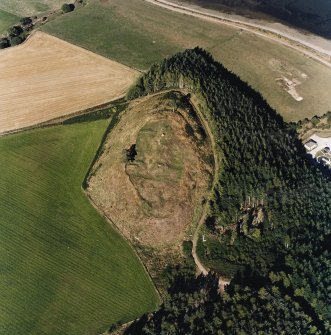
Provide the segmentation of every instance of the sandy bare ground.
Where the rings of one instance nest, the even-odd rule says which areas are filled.
[[[254,20],[235,15],[228,14],[213,10],[209,10],[195,5],[189,4],[182,5],[183,2],[162,0],[144,0],[146,1],[170,10],[207,20],[213,22],[224,24],[240,29],[251,32],[257,35],[291,48],[307,56],[320,62],[329,67],[331,67],[331,41],[311,34],[307,35],[278,23],[270,23],[260,20]]]
[[[0,51],[0,134],[33,125],[109,102],[123,96],[139,74],[132,69],[42,32],[36,32],[22,45]]]

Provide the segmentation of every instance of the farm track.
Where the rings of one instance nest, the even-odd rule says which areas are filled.
[[[327,52],[318,47],[304,41],[304,40],[283,34],[281,31],[273,30],[267,27],[256,24],[235,20],[226,17],[221,13],[217,15],[211,14],[201,9],[197,10],[186,6],[178,5],[172,2],[164,0],[145,0],[146,2],[180,13],[185,14],[218,23],[223,24],[250,32],[267,39],[295,50],[306,56],[315,60],[331,68],[331,52]]]
[[[207,275],[209,271],[209,269],[203,265],[197,253],[197,247],[199,236],[200,230],[206,220],[208,214],[209,208],[209,199],[207,199],[203,209],[202,214],[196,229],[193,236],[192,243],[192,255],[198,271],[200,273]],[[207,120],[206,120],[201,112],[195,103],[191,99],[191,104],[193,107],[203,125],[203,126],[207,133],[210,140],[214,159],[214,173],[212,186],[211,193],[217,181],[218,172],[220,167],[219,165],[219,161],[217,153],[216,142]],[[219,287],[221,292],[224,292],[224,287],[230,283],[230,281],[219,277]]]

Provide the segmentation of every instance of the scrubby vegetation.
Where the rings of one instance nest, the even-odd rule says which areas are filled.
[[[329,111],[323,115],[320,116],[316,115],[310,119],[306,118],[297,122],[298,123],[292,123],[292,126],[297,129],[297,131],[301,137],[306,137],[304,136],[312,131],[319,131],[330,130],[331,128],[331,111]]]
[[[75,9],[75,5],[73,4],[68,4],[66,3],[62,5],[61,10],[64,12],[62,13],[67,13],[71,12]]]
[[[213,250],[201,249],[202,256],[211,260],[222,259],[247,270],[236,273],[239,286],[232,285],[224,296],[214,306],[214,301],[204,293],[199,298],[200,288],[187,293],[181,284],[180,291],[171,295],[170,300],[145,323],[146,334],[185,334],[185,326],[190,327],[192,333],[207,334],[238,334],[245,329],[252,333],[271,334],[280,333],[286,329],[287,334],[310,333],[324,334],[330,331],[330,262],[331,181],[305,159],[305,151],[295,132],[264,100],[260,95],[214,60],[202,49],[196,48],[175,55],[158,64],[153,65],[148,73],[141,77],[127,95],[131,99],[170,87],[179,87],[191,92],[193,101],[209,122],[217,142],[221,168],[210,206],[210,216],[208,220],[209,238],[215,241]],[[252,272],[258,281],[250,280]],[[182,309],[188,313],[185,318]],[[199,286],[199,279],[195,284]]]

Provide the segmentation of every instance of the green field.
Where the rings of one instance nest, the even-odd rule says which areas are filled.
[[[215,58],[261,93],[275,109],[279,111],[287,120],[296,120],[317,114],[322,115],[331,108],[331,99],[329,93],[331,89],[331,70],[325,66],[303,56],[297,52],[247,32],[240,31],[233,28],[199,19],[186,15],[175,13],[148,3],[142,0],[115,0],[101,1],[91,0],[89,5],[72,13],[60,17],[44,26],[42,30],[71,42],[130,66],[145,70],[154,62],[185,48],[200,46],[211,52]],[[277,77],[290,76],[289,72],[295,74],[302,84],[296,87],[298,94],[305,98],[302,102],[295,101],[276,81]],[[302,80],[301,74],[307,75]]]
[[[18,23],[19,19],[17,16],[0,9],[0,34],[1,34],[6,32],[8,28],[17,23]]]
[[[129,321],[148,311],[154,310],[159,301],[156,292],[143,267],[130,246],[95,210],[81,189],[81,184],[109,121],[99,121],[40,129],[0,138],[0,232],[0,334],[65,335],[93,335],[102,332],[112,323],[119,320]]]
[[[61,8],[61,5],[67,1],[61,0],[0,0],[0,9],[1,9],[19,16],[30,16],[42,13],[44,12]],[[68,1],[69,3],[75,1]]]

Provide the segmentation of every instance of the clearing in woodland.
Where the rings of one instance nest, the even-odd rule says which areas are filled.
[[[97,334],[102,333],[113,323],[119,321],[126,322],[152,310],[158,305],[159,299],[151,281],[131,247],[92,206],[82,190],[81,185],[109,122],[106,120],[62,126],[58,126],[13,134],[0,138],[0,149],[1,161],[5,163],[0,165],[0,262],[1,266],[0,287],[0,334],[67,335]]]
[[[19,46],[0,51],[0,133],[6,132],[26,127],[109,102],[122,96],[137,77],[136,71],[116,62],[112,61],[42,32],[36,32],[23,44]]]

